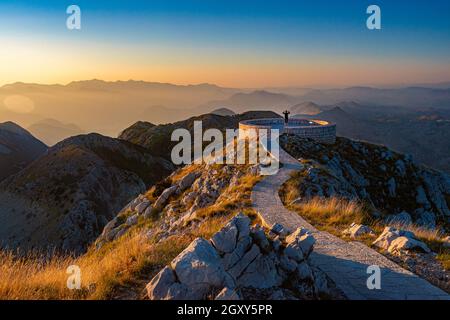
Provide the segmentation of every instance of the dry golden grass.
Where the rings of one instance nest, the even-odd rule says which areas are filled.
[[[340,199],[335,197],[331,198],[322,198],[316,197],[303,203],[293,205],[290,207],[315,226],[320,229],[336,234],[340,235],[343,229],[348,227],[353,222],[365,224],[369,224],[370,217],[363,205],[355,201],[349,201],[344,199]]]
[[[438,243],[443,243],[443,238],[444,236],[439,229],[429,229],[422,226],[418,226],[414,224],[408,224],[390,223],[389,226],[399,229],[405,230],[408,231],[413,232],[417,238],[429,243],[437,242]]]
[[[437,259],[438,260],[439,260],[446,271],[449,271],[450,269],[450,254],[447,249],[447,251],[444,253],[438,254]]]
[[[125,286],[135,278],[142,275],[143,270],[156,270],[144,276],[150,280],[154,273],[170,261],[177,255],[192,241],[192,237],[169,238],[155,246],[140,232],[135,234],[123,237],[119,240],[109,244],[99,250],[92,249],[82,256],[77,258],[55,256],[47,261],[38,256],[30,256],[19,258],[12,253],[0,252],[0,299],[109,299],[114,297],[115,289],[121,286]],[[67,285],[67,280],[69,276],[66,272],[67,266],[76,265],[80,267],[81,273],[81,290],[68,290]]]
[[[261,178],[247,175],[241,178],[239,185],[228,191],[226,196],[211,207],[205,208],[204,216],[209,218],[204,219],[194,231],[170,237],[156,244],[153,239],[149,239],[143,234],[143,230],[154,227],[153,222],[140,222],[137,228],[115,241],[106,244],[100,249],[90,248],[86,254],[76,258],[65,256],[54,256],[47,260],[38,255],[30,255],[22,257],[10,252],[0,252],[0,299],[114,299],[127,298],[120,295],[123,288],[130,288],[134,290],[143,290],[142,286],[192,242],[197,237],[209,238],[222,227],[236,212],[244,212],[253,218],[254,214],[250,208],[250,196],[252,188]],[[81,271],[81,290],[71,290],[67,288],[67,282],[69,275],[65,272],[70,265],[77,265]],[[190,166],[180,172],[180,177],[193,170]],[[137,281],[141,286],[136,287]]]
[[[337,198],[320,198],[316,197],[304,203],[289,206],[295,211],[309,222],[320,230],[326,231],[345,239],[348,239],[342,235],[342,231],[347,228],[353,222],[370,226],[374,230],[376,234],[380,234],[386,226],[377,220],[371,218],[364,206],[354,201],[349,201]],[[437,253],[437,258],[446,270],[450,270],[450,250],[444,247],[444,235],[437,229],[429,229],[412,224],[390,224],[389,226],[396,228],[413,232],[418,239],[424,242],[429,246],[431,250]],[[358,240],[371,247],[374,238],[368,235],[359,237]]]
[[[0,269],[2,276],[0,280],[0,299],[89,299],[104,298],[114,285],[122,282],[141,266],[145,259],[145,255],[149,248],[149,245],[142,236],[138,234],[131,237],[124,237],[120,242],[112,244],[98,251],[92,249],[86,254],[78,258],[55,256],[47,261],[38,256],[29,256],[18,259],[13,253],[0,253]],[[82,275],[82,290],[69,290],[66,285],[68,277],[66,270],[69,265],[76,265],[80,267]]]

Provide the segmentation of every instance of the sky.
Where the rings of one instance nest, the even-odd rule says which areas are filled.
[[[16,82],[60,83],[97,78],[112,81],[129,79],[182,84],[210,83],[230,87],[298,87],[372,85],[383,86],[399,84],[429,83],[450,81],[450,1],[446,0],[372,0],[313,1],[261,0],[154,0],[140,1],[42,0],[38,1],[0,0],[0,85]],[[375,4],[381,8],[382,30],[370,30],[366,28],[367,6]],[[72,3],[81,8],[81,30],[70,30],[66,28],[67,8]]]

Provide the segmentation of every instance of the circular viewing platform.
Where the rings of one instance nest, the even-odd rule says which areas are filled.
[[[254,130],[259,133],[260,130],[265,128],[269,134],[271,129],[277,129],[280,131],[280,135],[285,133],[288,134],[293,134],[305,138],[310,138],[320,142],[333,144],[336,139],[336,125],[322,120],[316,120],[290,118],[286,124],[284,118],[270,118],[268,119],[256,119],[241,121],[239,124],[239,130]]]

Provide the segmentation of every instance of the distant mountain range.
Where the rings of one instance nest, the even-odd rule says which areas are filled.
[[[48,85],[17,83],[6,85],[0,88],[0,121],[13,121],[26,128],[46,119],[53,119],[62,123],[71,123],[87,132],[96,132],[110,136],[116,136],[124,128],[140,120],[157,124],[171,123],[210,112],[220,108],[226,108],[236,113],[240,113],[251,110],[264,110],[280,112],[302,103],[311,102],[319,106],[335,105],[343,101],[354,101],[362,106],[390,111],[398,108],[412,110],[427,108],[450,109],[450,89],[446,88],[444,83],[432,86],[384,89],[365,87],[355,87],[340,89],[279,88],[251,89],[224,88],[211,84],[185,85],[138,81],[124,81],[108,82],[100,80],[74,81],[66,85]],[[29,102],[32,110],[28,113],[20,113],[7,103],[10,97],[25,97]],[[72,133],[60,131],[61,137],[66,138]],[[50,145],[56,142],[48,140]],[[48,138],[42,138],[47,142]]]
[[[295,106],[290,107],[289,111],[292,113],[290,114],[295,116],[295,115],[299,116],[304,115],[315,115],[319,113],[324,110],[322,107],[314,103],[315,102],[304,102],[299,104],[293,105]]]
[[[48,145],[51,146],[65,139],[65,138],[77,135],[84,133],[83,130],[74,124],[65,124],[53,119],[44,119],[35,123],[34,123],[27,128],[32,134]]]

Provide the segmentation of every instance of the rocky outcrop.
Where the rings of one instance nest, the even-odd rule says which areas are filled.
[[[281,298],[316,299],[322,291],[326,290],[326,286],[316,284],[316,277],[324,281],[318,270],[313,270],[308,263],[308,257],[313,249],[314,239],[306,229],[299,229],[287,236],[276,231],[280,228],[273,228],[271,233],[258,226],[251,227],[249,218],[240,214],[235,217],[209,240],[198,238],[187,248],[153,278],[147,286],[147,291],[149,299],[207,299],[230,300],[266,297],[271,294]]]
[[[373,243],[373,245],[379,248],[387,251],[392,254],[396,255],[400,255],[406,252],[411,251],[417,251],[421,252],[430,253],[431,251],[426,244],[416,238],[413,232],[402,230],[396,229],[392,227],[386,227],[382,233]]]
[[[281,146],[294,157],[301,160],[304,167],[301,173],[301,181],[298,185],[298,194],[287,203],[307,201],[313,197],[335,197],[362,202],[370,206],[375,217],[385,219],[386,223],[399,224],[408,224],[412,223],[429,228],[435,228],[438,224],[445,227],[450,221],[449,199],[450,201],[450,178],[448,174],[436,171],[417,164],[409,156],[396,153],[382,146],[342,138],[338,138],[334,145],[327,145],[293,136],[281,136],[280,141]]]

